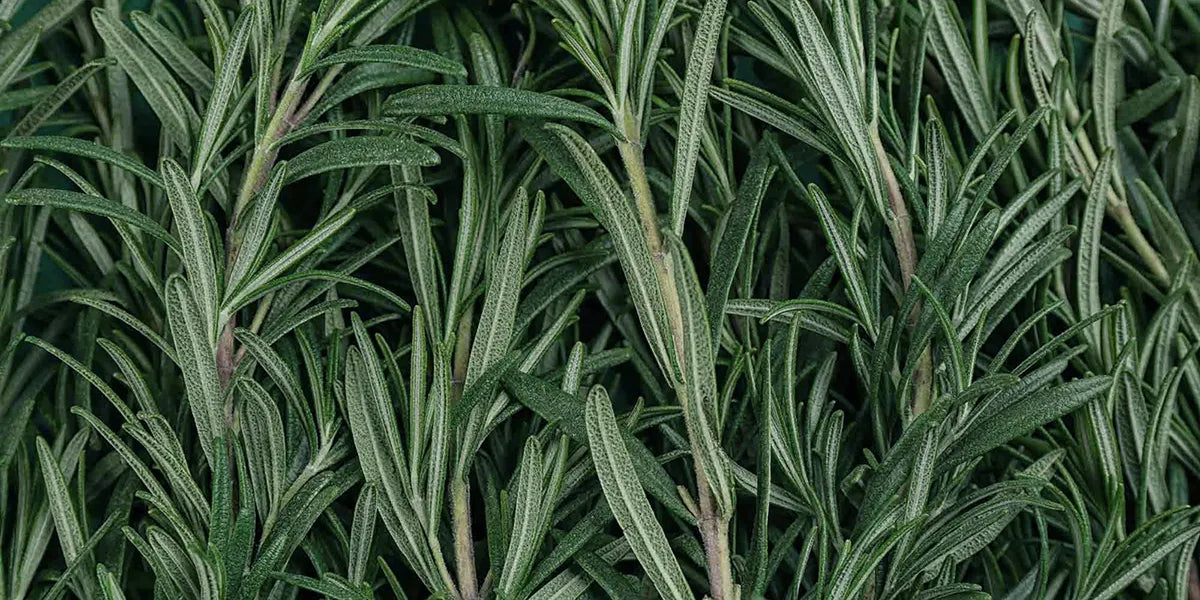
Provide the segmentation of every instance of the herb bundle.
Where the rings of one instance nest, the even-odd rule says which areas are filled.
[[[0,600],[65,598],[570,600],[583,599],[1199,599],[1200,488],[1200,175],[1200,6],[1190,0],[171,0],[2,0],[0,45]]]

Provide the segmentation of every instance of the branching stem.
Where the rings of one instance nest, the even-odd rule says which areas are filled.
[[[667,314],[676,356],[683,360],[685,347],[681,303],[672,270],[672,263],[669,253],[665,251],[658,225],[658,218],[647,176],[638,126],[641,121],[626,114],[621,120],[626,140],[618,140],[618,148],[629,178],[638,214],[657,273]],[[710,590],[709,597],[713,600],[734,600],[734,595],[728,536],[728,517],[720,513],[713,497],[711,487],[697,458],[693,462],[696,475],[699,506],[698,522],[705,551]],[[702,456],[694,439],[692,443],[692,457]],[[681,388],[678,394],[681,402],[686,402],[688,394]],[[686,380],[674,383],[682,388],[687,385]]]
[[[226,265],[233,265],[242,239],[238,227],[239,217],[249,202],[266,181],[266,176],[273,167],[277,153],[274,143],[289,132],[294,125],[293,113],[303,94],[307,78],[297,79],[293,78],[284,92],[273,113],[263,137],[256,145],[237,197],[226,233]],[[236,324],[236,314],[222,324],[216,351],[219,378],[223,389],[227,386],[240,358],[243,353],[235,351],[235,340],[233,334]],[[226,407],[227,425],[232,425],[231,407]]]

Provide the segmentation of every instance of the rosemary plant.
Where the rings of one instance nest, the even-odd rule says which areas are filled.
[[[0,600],[243,599],[641,600],[1200,599],[1200,508],[1200,244],[1200,4],[1183,0],[0,0],[0,472]]]

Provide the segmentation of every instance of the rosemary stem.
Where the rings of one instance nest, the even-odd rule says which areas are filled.
[[[683,361],[685,344],[680,297],[673,278],[671,257],[664,249],[658,225],[658,219],[645,167],[638,126],[641,121],[622,111],[620,120],[626,140],[618,140],[618,148],[629,178],[639,219],[647,239],[649,250],[654,261],[666,309],[676,356]],[[713,600],[734,600],[728,536],[728,517],[719,513],[702,466],[696,458],[694,462],[699,503],[698,521],[706,557],[706,565],[710,588],[709,597]],[[689,383],[685,380],[675,382],[681,404],[687,401],[686,387]],[[701,456],[695,440],[691,440],[693,457]]]
[[[469,492],[469,484],[466,478],[468,473],[456,473],[452,475],[450,486],[452,531],[453,529],[456,567],[459,595],[462,600],[478,600],[480,588],[475,564]],[[453,383],[452,388],[453,402],[457,403],[461,395],[468,367],[472,335],[471,327],[474,311],[469,307],[459,320],[455,340],[455,349],[452,370]]]
[[[226,231],[226,261],[230,266],[236,258],[241,239],[238,227],[239,216],[254,195],[264,183],[277,155],[274,142],[287,133],[292,125],[291,114],[303,95],[306,78],[298,79],[292,78],[273,113],[262,139],[257,143],[246,172]],[[227,386],[241,354],[236,352],[233,331],[236,326],[236,314],[221,325],[216,352],[219,379],[223,389]],[[232,425],[231,407],[226,407],[227,424]]]
[[[474,543],[471,531],[469,492],[466,481],[456,475],[451,482],[451,514],[453,523],[455,555],[459,594],[462,600],[477,600],[479,588],[474,560]]]
[[[877,160],[886,188],[890,214],[888,224],[900,267],[903,287],[906,293],[911,286],[917,263],[917,256],[910,215],[897,179],[879,137],[877,128],[871,128],[872,138]],[[919,415],[929,407],[932,396],[932,359],[929,348],[922,351],[915,368],[912,381],[913,397],[911,407],[914,415]],[[908,317],[910,326],[915,325],[915,319],[919,312],[919,304]]]

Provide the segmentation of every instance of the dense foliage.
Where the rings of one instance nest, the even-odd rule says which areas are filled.
[[[0,271],[0,599],[440,598],[447,600],[695,599],[1200,599],[1198,564],[1200,449],[1200,180],[1200,3],[1172,0],[0,0]]]

